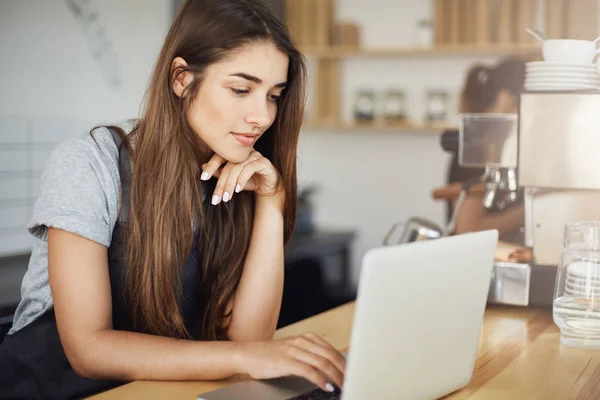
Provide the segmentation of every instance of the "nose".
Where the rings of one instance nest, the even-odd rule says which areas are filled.
[[[247,114],[246,113],[245,122],[249,124],[257,127],[261,129],[261,130],[269,126],[273,122],[275,111],[275,109],[271,110],[272,106],[271,108],[269,102],[266,98],[264,99],[257,99],[252,102],[251,108]]]

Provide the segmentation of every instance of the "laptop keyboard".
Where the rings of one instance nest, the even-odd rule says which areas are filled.
[[[314,390],[289,399],[287,400],[340,400],[341,390],[337,389],[333,392],[326,392],[318,388]]]

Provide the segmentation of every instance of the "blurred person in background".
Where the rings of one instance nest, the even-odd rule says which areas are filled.
[[[297,201],[296,152],[305,99],[306,83],[305,59],[291,43],[287,31],[259,0],[187,0],[169,30],[150,79],[142,116],[129,123],[98,127],[80,137],[66,141],[54,150],[46,169],[28,230],[37,238],[22,286],[22,299],[16,311],[13,327],[0,346],[0,399],[81,398],[133,380],[214,380],[240,374],[262,379],[298,374],[330,392],[342,386],[345,360],[341,353],[319,336],[311,333],[273,341],[281,305],[284,276],[284,245],[294,230]]]
[[[461,95],[459,113],[489,113],[502,114],[518,112],[518,100],[524,85],[525,75],[525,61],[515,57],[510,57],[502,60],[494,66],[488,66],[481,64],[475,65],[468,71]],[[497,229],[503,241],[523,244],[524,207],[522,190],[518,189],[516,200],[503,209],[498,209],[495,205],[490,209],[485,208],[480,196],[467,196],[456,218],[455,234],[493,229]],[[465,168],[458,165],[458,155],[453,153],[447,179],[449,183],[464,182],[470,179],[478,177],[484,174],[485,168]],[[449,220],[456,203],[449,200],[447,214]]]

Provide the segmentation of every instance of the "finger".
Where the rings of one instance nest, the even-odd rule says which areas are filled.
[[[245,165],[241,170],[237,178],[235,189],[236,193],[238,193],[245,189],[251,190],[253,188],[247,188],[248,181],[252,178],[256,171],[256,163],[260,161],[256,160],[252,162]]]
[[[322,357],[326,359],[333,364],[342,376],[345,374],[345,360],[339,351],[325,341],[326,345],[317,344],[303,335],[296,338],[293,343],[296,346],[311,352]]]
[[[309,365],[315,368],[323,374],[334,384],[341,388],[343,385],[343,374],[327,359],[315,353],[294,346],[294,350],[291,349],[290,356],[297,360]]]
[[[252,162],[248,163],[242,170],[238,179],[238,183],[235,189],[239,191],[244,190],[253,190],[256,188],[247,187],[249,180],[256,174],[262,174],[260,173],[267,170],[272,166],[269,160],[261,156],[261,157]]]
[[[243,164],[234,164],[230,169],[225,183],[224,184],[223,201],[226,202],[230,200],[235,192],[238,177],[243,169]]]
[[[298,337],[294,344],[329,360],[338,370],[342,375],[345,375],[346,361],[342,354],[336,349],[327,342],[323,340],[322,343],[316,343],[312,340],[308,338],[305,335]]]
[[[248,158],[242,165],[240,176],[237,180],[235,187],[235,192],[238,193],[244,189],[248,181],[252,176],[255,172],[254,167],[252,167],[242,174],[242,173],[249,165],[262,160],[266,160],[262,155],[262,154],[257,151],[253,151]],[[240,181],[240,177],[242,178],[243,182]]]
[[[346,363],[346,359],[341,352],[334,347],[328,342],[318,335],[312,332],[310,332],[303,335],[305,337],[310,340],[314,343],[332,352],[334,359],[330,360],[345,374]]]
[[[222,169],[213,193],[212,199],[211,200],[211,204],[216,205],[220,203],[223,199],[229,199],[229,194],[225,192],[225,183],[227,182],[228,176],[233,165],[232,163],[227,163]]]
[[[202,166],[203,172],[201,175],[201,180],[205,181],[211,178],[215,173],[226,161],[225,159],[218,155],[214,154],[207,163]]]
[[[302,377],[306,379],[311,382],[325,391],[332,392],[334,388],[332,386],[325,378],[317,369],[305,363],[296,360],[292,360],[290,367],[290,373],[294,375]]]
[[[202,174],[201,179],[204,180],[208,180],[212,176],[219,178],[221,171],[222,167],[216,167],[216,170],[210,175],[208,171]],[[250,155],[244,162],[240,163],[242,167],[250,162],[254,161],[262,156],[257,151],[253,151]],[[205,163],[202,167],[203,170],[210,167],[209,163]],[[216,156],[223,160],[223,163],[227,163],[227,161],[219,156]],[[231,190],[230,194],[234,192]]]
[[[249,164],[262,157],[259,152],[253,151],[246,160],[239,164],[233,164],[229,172],[224,188],[223,201],[227,202],[232,198],[234,193],[239,193],[241,190],[237,183],[237,179],[244,167]]]

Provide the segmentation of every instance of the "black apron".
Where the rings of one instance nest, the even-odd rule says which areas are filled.
[[[65,354],[58,334],[54,311],[52,309],[12,335],[7,335],[0,347],[0,399],[72,399],[86,397],[115,387],[128,382],[120,381],[94,380],[79,377],[71,367]],[[123,262],[125,231],[122,224],[128,217],[129,186],[131,171],[128,154],[122,145],[120,137],[113,131],[113,137],[119,149],[119,156],[121,187],[121,208],[118,222],[114,228],[112,239],[108,252],[108,258],[112,296],[113,330],[134,331],[127,305],[123,301],[123,288],[125,267]],[[200,295],[199,291],[198,248],[197,235],[195,235],[192,250],[183,268],[181,310],[186,328],[195,338],[201,312]]]

